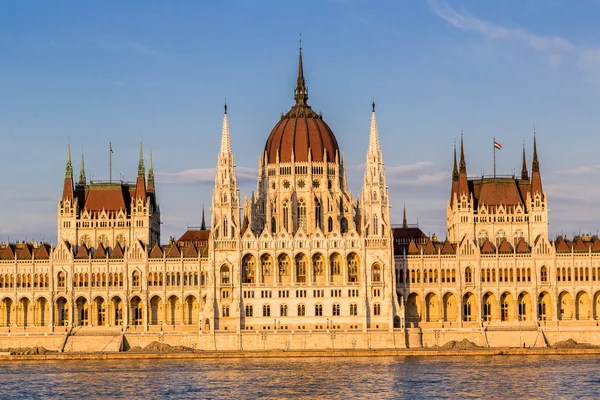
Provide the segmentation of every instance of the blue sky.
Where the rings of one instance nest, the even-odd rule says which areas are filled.
[[[532,135],[536,126],[543,182],[549,198],[551,238],[557,233],[597,232],[600,225],[597,149],[600,145],[600,57],[600,1],[520,0],[497,2],[436,0],[418,2],[341,0],[315,1],[240,0],[224,2],[68,2],[1,2],[0,7],[0,165],[4,181],[0,193],[0,240],[56,239],[56,208],[61,194],[67,144],[70,137],[76,174],[83,148],[88,179],[108,179],[109,141],[113,146],[113,176],[135,180],[139,141],[142,136],[146,157],[152,148],[163,222],[163,238],[181,235],[188,225],[198,225],[203,204],[210,205],[222,120],[222,104],[227,97],[232,141],[242,193],[250,194],[256,186],[256,167],[267,137],[282,112],[291,106],[297,66],[298,34],[302,32],[306,75],[312,107],[323,114],[343,149],[354,195],[360,190],[369,130],[370,104],[375,97],[380,136],[386,163],[394,222],[401,222],[402,206],[406,204],[409,222],[418,222],[423,231],[445,237],[445,209],[449,194],[453,144],[463,129],[469,175],[491,174],[493,137],[505,147],[497,156],[498,174],[519,172],[523,140],[531,162]]]

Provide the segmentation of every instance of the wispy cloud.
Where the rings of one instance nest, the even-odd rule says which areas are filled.
[[[563,37],[556,35],[540,35],[519,27],[506,27],[478,17],[464,10],[453,9],[446,1],[428,0],[429,6],[433,13],[449,23],[456,28],[466,31],[476,32],[491,40],[501,40],[514,42],[545,55],[550,65],[556,67],[566,62],[571,63],[581,70],[596,73],[600,65],[600,47],[578,45]]]
[[[216,168],[205,168],[201,169],[190,169],[172,173],[168,172],[156,172],[156,178],[158,183],[167,184],[209,184],[213,185],[215,181]],[[249,182],[256,182],[257,178],[257,170],[249,167],[236,167],[236,172],[238,183],[241,184]]]
[[[152,56],[156,56],[160,54],[150,47],[140,42],[131,40],[122,40],[108,39],[104,39],[99,41],[99,45],[104,48],[116,51],[130,51],[142,54]]]
[[[555,171],[555,173],[565,175],[585,175],[600,172],[600,165],[595,164],[597,165],[580,166],[575,168],[569,169],[559,170]]]

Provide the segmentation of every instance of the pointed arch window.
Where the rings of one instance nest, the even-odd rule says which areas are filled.
[[[332,217],[329,217],[328,220],[328,232],[331,232],[333,229],[333,221]]]
[[[374,235],[378,235],[378,218],[376,214],[373,218],[373,233]]]
[[[306,232],[307,228],[307,219],[306,208],[306,204],[304,199],[300,199],[298,203],[298,227],[302,229]]]
[[[283,204],[283,220],[284,230],[289,233],[289,207],[287,199]]]
[[[315,201],[315,227],[321,229],[322,229],[321,222],[321,221],[322,215],[321,217],[322,211],[321,204],[319,200],[317,198]]]
[[[228,219],[226,215],[223,219],[223,233],[224,237],[226,237],[228,233]]]

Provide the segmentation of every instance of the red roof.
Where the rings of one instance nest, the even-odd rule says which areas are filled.
[[[495,253],[495,251],[494,247],[489,240],[486,240],[481,247],[481,253],[488,254]]]
[[[152,258],[161,258],[163,257],[163,253],[161,248],[157,242],[150,252],[149,257]]]
[[[76,259],[84,259],[89,257],[89,253],[85,245],[81,245],[78,250],[77,254],[75,256]]]
[[[530,251],[530,249],[524,239],[521,239],[518,243],[516,247],[516,252],[519,253],[529,253]]]
[[[100,243],[96,249],[95,253],[94,254],[94,258],[105,258],[106,256],[106,252],[104,247],[102,243]]]
[[[112,251],[110,255],[110,258],[115,258],[119,259],[124,257],[123,250],[120,245],[120,244],[117,243]]]
[[[130,193],[130,188],[128,184],[124,184],[120,183],[101,183],[88,185],[84,187],[77,187],[76,194],[78,196],[80,208],[90,211],[116,211],[123,210],[128,213],[131,200]]]
[[[328,125],[323,121],[322,117],[312,110],[308,105],[301,104],[293,106],[291,110],[279,120],[271,132],[267,140],[265,147],[266,158],[268,163],[275,163],[279,153],[279,162],[291,162],[293,153],[296,161],[303,162],[308,161],[309,150],[312,160],[322,162],[326,153],[328,162],[335,162],[336,153],[339,157],[339,147],[334,134]]]
[[[498,252],[501,253],[505,254],[508,253],[513,253],[513,250],[508,240],[503,240],[498,249]]]

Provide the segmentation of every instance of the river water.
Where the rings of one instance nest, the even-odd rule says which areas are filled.
[[[163,398],[189,399],[200,398],[345,398],[421,398],[425,397],[448,398],[482,397],[491,398],[598,398],[600,394],[600,356],[490,356],[486,357],[413,357],[246,359],[204,360],[127,360],[93,361],[4,362],[0,364],[0,399],[39,398],[140,398],[144,399]]]

